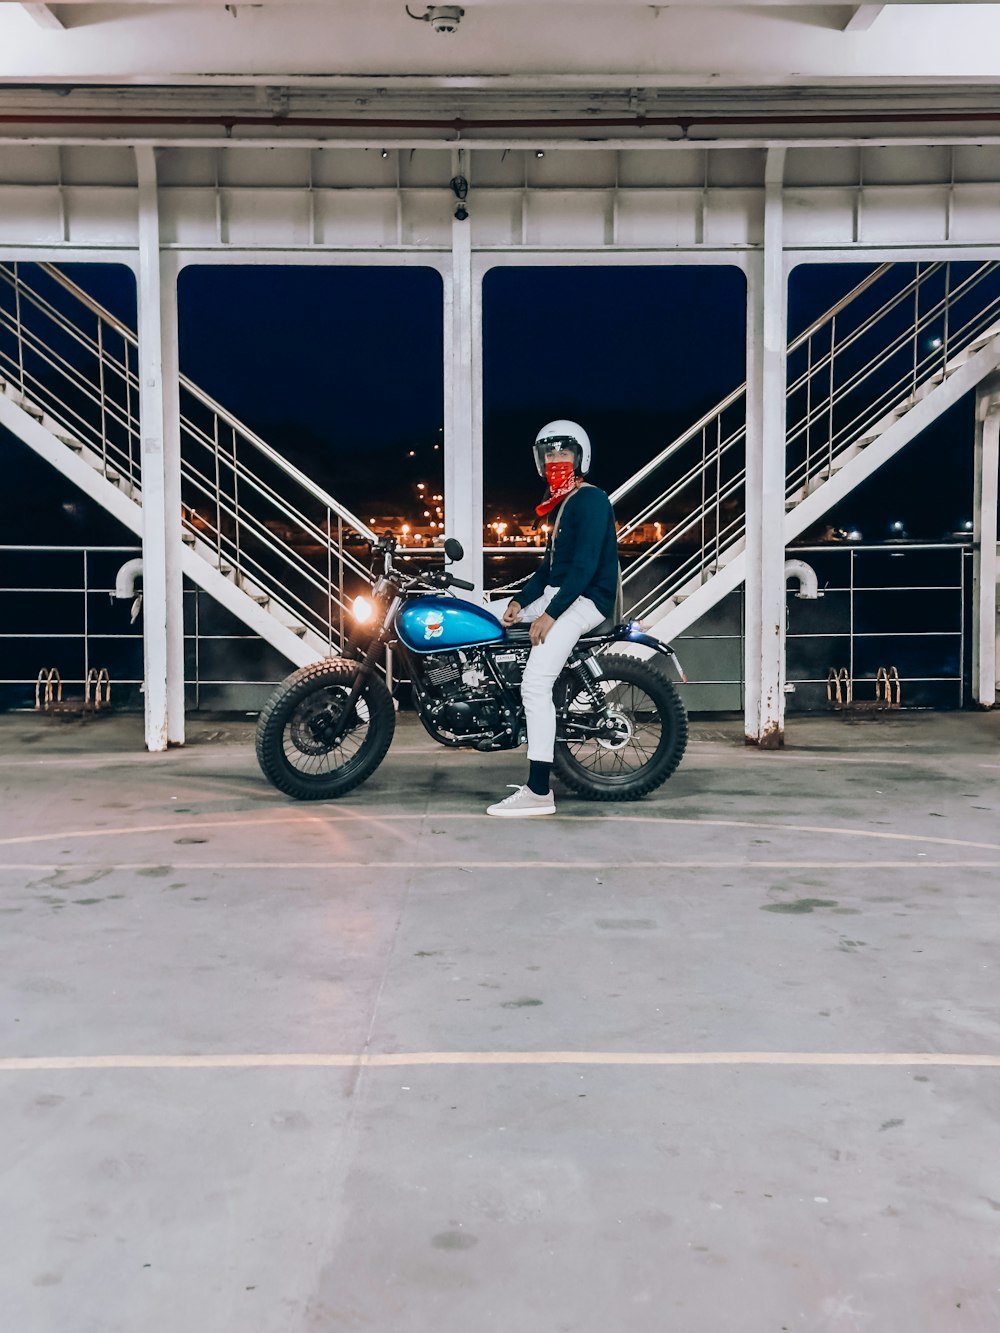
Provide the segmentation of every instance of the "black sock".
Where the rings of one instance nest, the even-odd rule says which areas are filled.
[[[548,795],[550,789],[549,782],[549,776],[551,767],[550,763],[529,759],[529,773],[526,785],[531,792],[538,795]]]

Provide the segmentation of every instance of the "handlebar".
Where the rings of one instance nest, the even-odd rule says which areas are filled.
[[[475,584],[459,578],[446,570],[439,570],[420,574],[413,577],[413,582],[424,583],[444,589],[455,587],[465,590],[475,591]]]
[[[453,587],[468,591],[475,591],[475,584],[452,575],[446,569],[425,574],[412,576],[406,581],[410,585],[421,582],[445,589]],[[393,569],[392,558],[398,547],[397,539],[391,531],[385,531],[381,537],[374,540],[368,539],[368,545],[373,555],[380,551],[385,558],[385,573]],[[458,559],[461,555],[461,548],[458,549]]]

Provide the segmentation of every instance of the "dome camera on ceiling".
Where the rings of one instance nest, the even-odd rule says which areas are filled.
[[[433,30],[438,33],[453,33],[457,28],[464,14],[464,9],[457,5],[435,5],[429,6],[424,14],[414,14],[406,4],[406,12],[412,18],[418,21],[429,22]]]

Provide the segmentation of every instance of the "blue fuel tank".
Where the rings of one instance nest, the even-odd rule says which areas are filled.
[[[408,600],[398,615],[396,629],[401,642],[410,650],[417,653],[436,653],[476,645],[500,642],[504,637],[504,630],[497,618],[484,608],[458,598],[430,595]]]

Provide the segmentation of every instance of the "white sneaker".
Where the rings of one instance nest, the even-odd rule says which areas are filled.
[[[516,786],[513,794],[487,808],[487,815],[512,818],[532,817],[555,814],[554,794],[551,790],[545,795],[538,795],[525,786]]]

